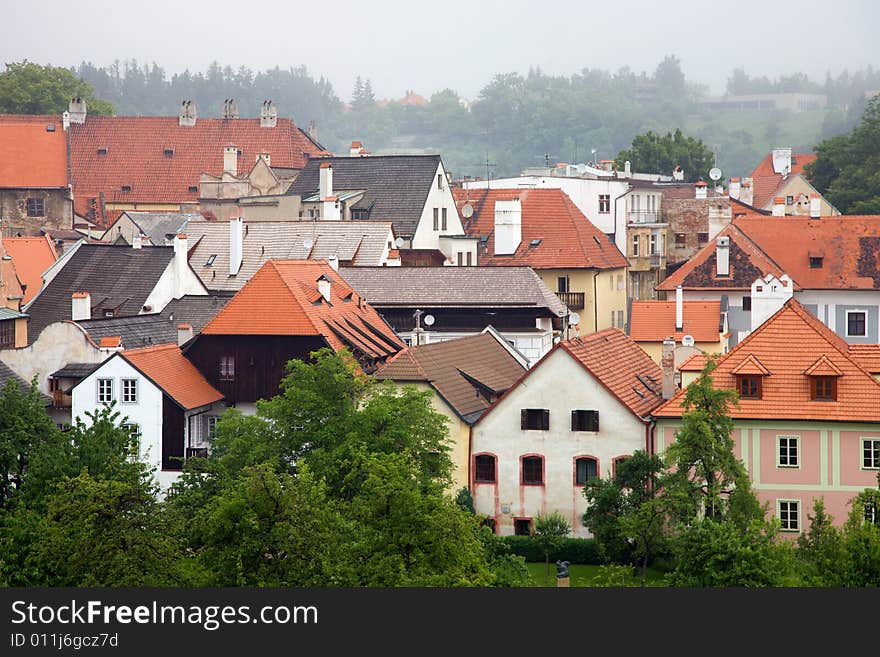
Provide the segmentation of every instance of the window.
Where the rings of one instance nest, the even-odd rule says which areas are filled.
[[[437,177],[437,188],[440,190],[444,189],[443,188],[442,181],[443,177],[442,174],[438,174]]]
[[[847,337],[864,337],[867,335],[866,330],[866,311],[846,311],[847,321]]]
[[[164,156],[167,157],[173,157],[174,153],[174,149],[172,148],[165,148],[163,152]]]
[[[811,378],[811,399],[814,401],[837,401],[837,377],[833,376],[816,376]]]
[[[611,309],[610,314],[610,322],[609,327],[613,328],[615,324],[615,311]]]
[[[777,466],[782,467],[799,467],[799,436],[777,436]]]
[[[438,231],[439,229],[439,208],[433,208],[433,230]]]
[[[786,205],[792,205],[794,202],[794,198],[792,195],[788,195],[787,197],[786,195]]]
[[[698,233],[698,243],[700,244],[704,244],[708,242],[708,233],[706,232],[702,232]]]
[[[617,328],[619,329],[623,329],[624,327],[624,311],[622,310],[618,310],[617,313]]]
[[[557,278],[557,292],[565,293],[569,292],[569,276],[562,276]]]
[[[495,520],[496,519],[492,518],[485,517],[480,520],[480,527],[488,527],[494,535],[496,532],[496,525]]]
[[[515,535],[530,536],[532,533],[532,520],[529,518],[516,518],[514,521],[514,531]]]
[[[591,431],[595,432],[599,431],[599,412],[594,410],[572,410],[571,415],[571,431]]]
[[[610,213],[610,194],[599,194],[599,213]]]
[[[521,429],[526,430],[549,430],[549,409],[521,409]]]
[[[742,300],[742,307],[743,311],[751,311],[751,300],[750,296],[744,296]]]
[[[137,379],[122,379],[121,383],[122,385],[122,403],[137,403],[138,392]]]
[[[799,531],[799,500],[777,500],[778,517],[782,526],[782,531],[790,531],[795,532]]]
[[[620,290],[624,290],[625,288],[625,280],[623,274],[619,274],[617,277],[617,289]]]
[[[0,323],[0,348],[13,348],[15,345],[15,321],[4,321]]]
[[[45,216],[44,198],[27,198],[27,217],[41,217]]]
[[[762,377],[753,375],[740,375],[738,378],[738,391],[741,399],[762,399]]]
[[[543,458],[539,456],[527,456],[521,458],[521,481],[522,485],[541,485],[544,483],[543,478]]]
[[[880,438],[862,438],[863,467],[865,469],[876,469],[880,468]]]
[[[819,256],[809,256],[809,264],[810,268],[823,268],[823,257]]]
[[[111,403],[114,401],[113,396],[113,379],[98,379],[97,383],[98,389],[97,397],[99,403]]]
[[[134,423],[126,423],[122,424],[122,428],[128,432],[130,437],[136,445],[141,435],[140,425]]]
[[[222,356],[220,360],[220,381],[235,381],[235,361],[233,356]]]
[[[471,266],[473,265],[472,258],[472,252],[468,251],[466,254],[466,264],[467,266]]]
[[[674,238],[674,242],[676,247],[684,247],[686,244],[686,235],[681,233],[676,233]]]
[[[588,457],[577,458],[575,465],[575,481],[576,485],[584,485],[590,481],[598,478],[598,467],[596,459]]]
[[[657,254],[657,235],[653,233],[649,237],[649,254],[653,255]]]
[[[457,252],[457,264],[459,267],[463,266],[463,256],[464,256],[463,252]]]
[[[124,192],[131,192],[132,188],[131,185],[122,185],[121,187],[121,191]]]
[[[484,454],[474,456],[474,479],[475,483],[496,483],[496,465],[495,456]]]
[[[875,503],[870,501],[864,503],[864,516],[866,524],[880,524],[880,514],[878,514]]]
[[[621,456],[617,457],[612,460],[612,476],[616,476],[616,472],[619,466],[630,457],[625,455],[626,456]]]
[[[441,211],[441,229],[443,230],[447,230],[447,208],[443,207]]]
[[[632,253],[633,257],[639,257],[639,235],[633,235],[632,246]]]
[[[216,428],[219,421],[219,416],[208,416],[207,420],[208,432],[208,436],[209,440],[213,440],[216,435]]]
[[[198,186],[189,186],[188,188],[188,192],[191,193],[198,193],[199,189],[198,190]]]

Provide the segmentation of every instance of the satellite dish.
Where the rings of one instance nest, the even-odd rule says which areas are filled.
[[[570,325],[575,325],[579,324],[580,320],[580,316],[576,313],[572,312],[568,315],[568,320]]]
[[[695,342],[693,335],[684,335],[681,340],[682,346],[689,347],[693,347]]]
[[[466,204],[462,206],[461,211],[461,216],[467,219],[473,216],[474,210],[472,205],[466,203]]]
[[[303,242],[303,247],[307,250],[311,250],[311,249],[314,245],[314,241],[310,238],[306,238]]]
[[[435,317],[430,314],[426,314],[424,318],[424,324],[428,326],[432,326],[435,322]]]
[[[397,248],[401,248],[403,246],[405,242],[403,238],[402,237],[398,237],[395,241],[395,246],[396,244]]]
[[[722,173],[721,169],[717,167],[713,167],[709,172],[710,179],[714,181],[718,181],[722,177]]]

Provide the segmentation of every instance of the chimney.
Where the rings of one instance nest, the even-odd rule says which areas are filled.
[[[631,162],[627,159],[624,164],[624,177],[626,178],[630,178],[631,176]]]
[[[317,136],[318,134],[316,121],[313,120],[309,122],[308,131],[308,136],[312,141],[317,142]]]
[[[683,170],[680,165],[676,165],[673,170],[672,175],[674,181],[684,181],[684,174]]]
[[[731,223],[733,214],[731,204],[726,201],[713,202],[709,205],[708,212],[708,239],[712,241],[725,227]]]
[[[763,279],[759,278],[752,283],[750,295],[751,297],[750,328],[753,332],[770,317],[782,308],[782,306],[793,296],[793,283],[790,277],[784,274],[777,279],[773,274],[767,274]]]
[[[175,282],[173,294],[176,299],[183,294],[183,284],[185,273],[188,267],[188,248],[187,235],[183,233],[179,233],[175,235],[173,242],[174,260],[174,277]]]
[[[238,150],[236,146],[232,145],[228,145],[224,147],[223,162],[223,170],[234,175],[237,175],[238,169],[237,163],[238,157]]]
[[[341,219],[341,207],[337,196],[328,196],[323,199],[322,219],[327,220],[337,221]]]
[[[741,185],[739,177],[731,177],[729,185],[729,198],[739,199],[741,192]]]
[[[331,284],[331,280],[327,275],[323,275],[317,279],[318,290],[323,297],[326,302],[330,303]]]
[[[725,277],[729,276],[729,261],[730,239],[728,236],[719,236],[716,241],[716,277]]]
[[[663,399],[670,399],[675,393],[674,359],[675,341],[671,336],[664,339],[662,345],[661,359],[662,381],[662,395]]]
[[[193,336],[193,329],[191,324],[187,323],[180,323],[177,327],[177,344],[180,346],[190,340]]]
[[[785,201],[785,197],[775,197],[773,201],[772,212],[772,216],[785,216],[786,212],[785,213],[786,206]]]
[[[357,157],[360,155],[360,151],[363,149],[363,145],[361,141],[352,141],[350,147],[350,157]]]
[[[339,265],[339,259],[337,255],[334,255],[329,257],[327,261],[329,265],[334,271],[338,271]]]
[[[81,124],[85,123],[87,112],[86,102],[79,96],[70,99],[68,113],[69,119],[69,123],[74,124]]]
[[[319,171],[319,196],[321,200],[323,200],[328,197],[333,196],[333,177],[332,166],[330,162],[324,162],[320,164]]]
[[[271,157],[270,153],[259,153],[257,157],[257,160],[263,160],[267,166],[271,166]]]
[[[676,310],[675,329],[677,333],[683,331],[683,295],[682,286],[678,285],[676,288],[676,297],[675,301],[676,305]]]
[[[277,124],[277,109],[272,100],[264,100],[261,107],[260,124],[261,128],[274,128]]]
[[[243,256],[243,221],[240,217],[229,220],[229,276],[236,276],[242,264]]]
[[[143,236],[139,233],[133,236],[132,243],[132,248],[137,249],[142,249],[142,242]]]
[[[791,172],[791,157],[792,153],[791,148],[774,148],[772,151],[772,162],[774,173],[786,176]]]
[[[196,125],[197,115],[197,111],[196,104],[190,100],[183,100],[179,114],[179,125],[181,126],[192,127]]]
[[[495,201],[494,218],[494,255],[514,255],[522,240],[522,212],[520,198],[515,198],[509,201],[499,200]]]
[[[233,98],[229,98],[224,100],[224,105],[222,118],[226,120],[237,119],[239,115],[238,112],[237,104]]]
[[[707,199],[707,184],[703,181],[699,181],[695,183],[695,199]]]
[[[819,218],[821,215],[821,206],[822,196],[817,193],[810,193],[810,218]]]
[[[744,203],[751,205],[753,204],[753,199],[752,178],[743,178],[741,182],[741,190],[739,200]]]
[[[73,321],[86,320],[91,319],[91,303],[90,294],[87,292],[74,292],[72,295],[72,311],[71,318]]]

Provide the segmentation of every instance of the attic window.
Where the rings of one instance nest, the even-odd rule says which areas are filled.
[[[100,147],[102,148],[98,148],[97,153],[99,155],[107,155],[108,151],[108,147]]]
[[[206,265],[207,266],[213,266],[215,260],[217,256],[217,254],[211,254],[207,260]]]
[[[121,187],[121,191],[124,192],[131,192],[132,188],[131,185],[122,185]]]
[[[173,157],[174,153],[174,149],[172,148],[165,148],[163,152],[165,157]]]
[[[530,247],[534,247],[538,246],[541,242],[542,241],[539,237],[538,239],[535,239],[531,240],[530,245]]]
[[[105,309],[104,312],[104,317],[109,318],[115,317],[114,316],[114,310],[110,309]]]
[[[737,375],[737,388],[741,399],[762,399],[762,381],[763,377],[756,375],[748,374],[750,375]]]
[[[823,256],[810,256],[809,259],[810,264],[810,268],[823,268]]]
[[[55,132],[56,128],[55,124],[47,124],[46,127],[46,131],[49,132]]]
[[[188,188],[188,192],[191,193],[198,193],[198,186],[189,186]]]
[[[811,379],[811,400],[816,401],[837,401],[837,376],[813,376]]]

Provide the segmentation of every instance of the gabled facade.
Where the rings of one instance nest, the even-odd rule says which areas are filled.
[[[529,533],[535,515],[559,511],[569,520],[577,537],[590,536],[581,519],[586,506],[582,488],[591,478],[613,476],[617,462],[638,450],[650,450],[650,412],[662,402],[662,371],[641,348],[615,328],[560,343],[494,404],[473,426],[469,482],[477,513],[490,517],[498,534]]]
[[[728,410],[734,425],[735,454],[746,465],[756,494],[782,522],[782,531],[793,536],[805,530],[814,500],[823,497],[828,512],[842,525],[850,512],[849,501],[866,487],[876,487],[880,462],[880,383],[861,365],[871,358],[870,354],[854,355],[853,348],[819,321],[797,301],[791,300],[720,360],[711,376],[714,387],[733,389],[739,392],[739,404]],[[675,440],[675,433],[681,426],[685,388],[653,413],[656,417],[655,446],[660,454]]]
[[[804,171],[805,166],[816,161],[816,155],[808,153],[792,153],[791,148],[774,148],[758,165],[748,178],[743,178],[743,190],[732,189],[730,195],[760,210],[771,211],[776,215],[811,216],[811,200],[815,206],[815,212],[820,216],[840,215],[840,212],[829,203],[808,180]]]

